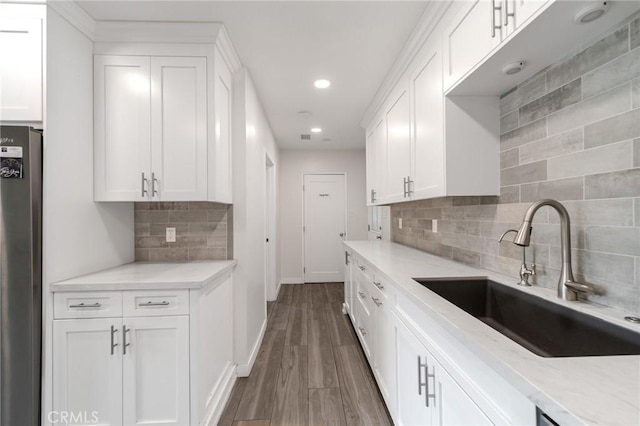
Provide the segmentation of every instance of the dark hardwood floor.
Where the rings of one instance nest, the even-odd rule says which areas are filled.
[[[288,426],[321,425],[391,425],[390,420],[376,384],[349,320],[342,312],[343,283],[328,283],[324,284],[283,285],[277,301],[268,306],[268,325],[262,345],[250,376],[238,379],[219,423],[222,426],[269,426],[284,425]]]

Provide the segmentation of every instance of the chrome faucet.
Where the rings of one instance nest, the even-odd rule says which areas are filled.
[[[556,200],[548,199],[544,199],[535,202],[529,207],[524,216],[523,222],[514,239],[514,244],[525,247],[530,245],[530,238],[532,229],[531,224],[534,216],[538,209],[544,206],[549,206],[554,208],[558,213],[560,217],[561,231],[561,244],[562,262],[557,293],[560,299],[572,301],[578,300],[578,293],[594,293],[594,289],[591,286],[575,281],[572,270],[571,261],[570,220],[567,210],[563,205]]]
[[[522,248],[522,262],[519,273],[520,281],[516,284],[523,286],[531,286],[528,280],[530,276],[535,275],[535,264],[531,264],[529,268],[526,263],[526,248],[524,245]],[[518,231],[514,229],[509,229],[503,233],[500,237],[498,242],[501,243],[506,235],[511,232],[517,233]]]

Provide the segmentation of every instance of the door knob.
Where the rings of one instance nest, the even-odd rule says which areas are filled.
[[[340,233],[339,235],[340,237],[344,237],[345,234],[344,233]]]

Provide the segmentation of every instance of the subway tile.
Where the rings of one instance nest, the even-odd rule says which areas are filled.
[[[585,199],[591,199],[637,197],[640,196],[640,168],[625,170],[609,173],[599,174],[585,177]]]
[[[640,256],[640,228],[632,227],[611,227],[591,226],[586,228],[586,249],[589,250],[609,253],[631,255],[636,256]]]
[[[545,198],[549,198],[559,200],[580,200],[584,198],[583,190],[584,186],[584,180],[581,176],[574,178],[562,179],[529,184],[523,184],[521,187],[521,202],[530,202]]]
[[[227,220],[227,215],[228,215],[226,210],[211,210],[207,211],[203,211],[199,212],[200,211],[194,211],[190,213],[206,213],[207,215],[207,220],[210,222],[218,222]],[[196,221],[199,222],[201,221]]]
[[[186,247],[191,249],[192,248],[206,248],[208,245],[208,241],[207,236],[195,235],[178,235],[175,242],[167,243],[169,247],[174,248]]]
[[[619,199],[588,200],[580,201],[567,201],[562,203],[570,214],[571,223],[577,225],[621,226],[633,226],[634,219],[633,208],[633,199]],[[551,214],[549,217],[549,223],[559,223],[559,219],[557,214]]]
[[[188,229],[190,234],[200,234],[223,233],[226,235],[227,231],[226,223],[222,222],[196,222],[188,224]]]
[[[500,118],[500,133],[502,134],[514,129],[519,126],[519,114],[517,110],[505,115]]]
[[[207,237],[207,247],[212,248],[225,248],[227,245],[227,239],[225,235],[225,237],[219,236],[211,236]]]
[[[518,107],[524,105],[542,96],[547,93],[546,74],[546,68],[533,76],[526,80],[518,86],[519,103]]]
[[[436,242],[428,240],[417,240],[413,247],[426,252],[446,258],[451,259],[452,257],[452,247]]]
[[[169,212],[169,218],[171,223],[180,223],[203,222],[208,222],[208,212],[206,211],[175,210]]]
[[[510,229],[517,229],[520,225],[522,218],[521,216],[518,222],[515,221],[510,223],[506,222],[479,222],[479,235],[492,239],[497,241],[502,234],[506,231]],[[505,236],[503,242],[512,242],[514,235],[512,232],[509,236]]]
[[[549,224],[534,224],[531,236],[531,240],[532,244],[542,244],[554,247],[561,247],[561,228],[559,223],[551,223]],[[585,248],[585,241],[586,227],[583,225],[572,225],[570,228],[571,246],[577,249],[581,249]],[[555,211],[549,214],[557,217],[557,213]]]
[[[225,211],[228,209],[228,205],[223,204],[219,203],[209,202],[188,202],[188,210],[221,210]]]
[[[545,245],[532,244],[528,247],[526,247],[526,259],[527,265],[536,264],[536,266],[547,266],[549,263],[549,246]],[[514,244],[503,239],[503,243],[499,245],[499,256],[515,259],[522,261],[523,253],[523,247]]]
[[[152,202],[148,204],[150,210],[187,210],[189,202]]]
[[[519,272],[521,261],[515,259],[494,255],[486,254],[482,254],[480,264],[483,268],[509,276],[517,277]]]
[[[519,164],[519,148],[514,148],[507,151],[500,152],[500,169],[504,169],[516,166]]]
[[[558,179],[576,176],[583,176],[611,171],[626,169],[631,167],[633,162],[633,145],[632,140],[618,143],[607,145],[554,158],[548,160],[548,173],[549,179]]]
[[[519,163],[524,164],[547,159],[579,151],[583,149],[583,129],[575,129],[543,139],[523,145],[519,147]]]
[[[640,18],[639,18],[637,19],[636,19],[630,23],[630,48],[633,49],[640,47]]]
[[[581,86],[581,80],[579,78],[523,106],[519,110],[519,123],[525,124],[565,108],[580,101],[582,96]]]
[[[640,109],[635,109],[630,111],[607,118],[585,126],[584,131],[584,144],[585,148],[591,148],[617,142],[635,138],[640,136]]]
[[[555,269],[544,265],[536,266],[536,274],[530,278],[530,281],[533,285],[549,289],[556,290],[557,288],[560,273],[559,269]]]
[[[630,51],[630,52],[614,60],[587,74],[582,77],[582,95],[584,99],[588,98],[603,92],[626,82],[640,76],[640,49]]]
[[[632,108],[640,108],[640,78],[632,81]]]
[[[500,136],[501,152],[530,142],[541,139],[547,136],[547,126],[546,119],[541,119],[527,124]]]
[[[635,198],[634,201],[634,223],[636,227],[640,227],[640,198]]]
[[[522,221],[525,213],[531,204],[532,203],[521,203],[517,204],[501,204],[497,206],[495,221],[503,223],[515,223],[519,225]],[[544,207],[538,211],[534,217],[533,223],[548,223],[548,209]]]
[[[149,204],[151,203],[145,202],[135,202],[134,205],[134,210],[149,210]]]
[[[185,261],[189,260],[188,255],[188,248],[157,248],[155,249],[149,249],[149,261]]]
[[[147,249],[135,248],[135,261],[149,261],[149,249]]]
[[[572,261],[574,273],[585,276],[589,280],[609,280],[617,282],[626,282],[633,281],[634,271],[634,258],[630,256],[583,250],[572,250]],[[561,264],[561,249],[557,247],[550,247],[550,258],[551,266],[559,269]]]
[[[412,214],[413,218],[418,219],[438,219],[442,218],[442,208],[419,208],[412,210]]]
[[[500,201],[500,196],[494,195],[490,195],[492,196],[481,196],[479,197],[479,201],[481,205],[498,204]]]
[[[593,284],[605,294],[601,295],[589,295],[588,299],[596,303],[614,307],[637,315],[640,314],[640,287],[627,282],[623,283],[616,282],[612,282],[608,280],[601,280],[596,283],[589,283]]]
[[[161,211],[139,210],[135,210],[134,213],[134,222],[159,223],[169,223],[169,211]]]
[[[460,262],[470,265],[475,266],[479,266],[481,262],[481,254],[476,252],[456,247],[452,247],[452,260]]]
[[[606,63],[628,51],[628,39],[629,31],[627,25],[609,34],[601,40],[572,57],[561,63],[553,66],[547,71],[547,82],[549,90],[553,90],[579,77],[589,71],[594,69],[599,66]]]
[[[203,260],[222,260],[226,259],[226,249],[222,248],[189,248],[188,255],[188,260],[192,261]]]
[[[520,203],[520,185],[514,185],[512,186],[504,186],[500,188],[500,196],[498,202],[499,204],[516,203]]]
[[[502,116],[508,113],[518,109],[520,100],[519,96],[518,87],[514,87],[500,96],[499,104],[500,114]]]
[[[640,257],[637,257],[633,260],[635,260],[635,282],[637,288],[640,289]]]
[[[452,205],[454,206],[458,206],[479,205],[480,203],[480,197],[476,196],[454,196],[456,197],[452,197]]]
[[[531,163],[510,168],[501,170],[501,185],[505,186],[546,180],[547,178],[547,161],[539,161],[537,162]]]
[[[159,236],[146,236],[142,237],[135,237],[135,248],[166,248],[168,243],[165,241],[165,237]]]
[[[481,253],[494,254],[498,254],[498,245],[497,241],[479,236],[466,234],[443,234],[442,240],[442,244],[452,247],[456,247]]]
[[[554,113],[547,117],[547,128],[549,135],[553,135],[594,122],[603,118],[612,116],[629,110],[631,105],[631,93],[630,82],[620,86]]]
[[[134,232],[135,236],[146,236],[150,235],[150,225],[149,223],[141,222],[136,222],[134,226]]]

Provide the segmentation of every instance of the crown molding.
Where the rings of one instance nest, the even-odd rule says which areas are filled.
[[[184,43],[205,44],[216,43],[223,24],[218,23],[165,22],[121,21],[97,21],[94,42],[149,43]]]
[[[417,24],[381,85],[365,112],[360,122],[360,126],[364,128],[373,120],[378,111],[408,68],[441,19],[453,2],[451,1],[437,1],[428,3],[420,19]]]
[[[94,40],[96,25],[96,21],[92,18],[74,1],[63,0],[57,1],[52,1],[50,0],[46,2],[47,6],[56,12],[78,30],[91,40]]]
[[[228,33],[226,29],[223,25],[219,33],[216,45],[218,48],[223,58],[229,67],[232,73],[234,73],[242,67],[242,64],[233,45]]]

